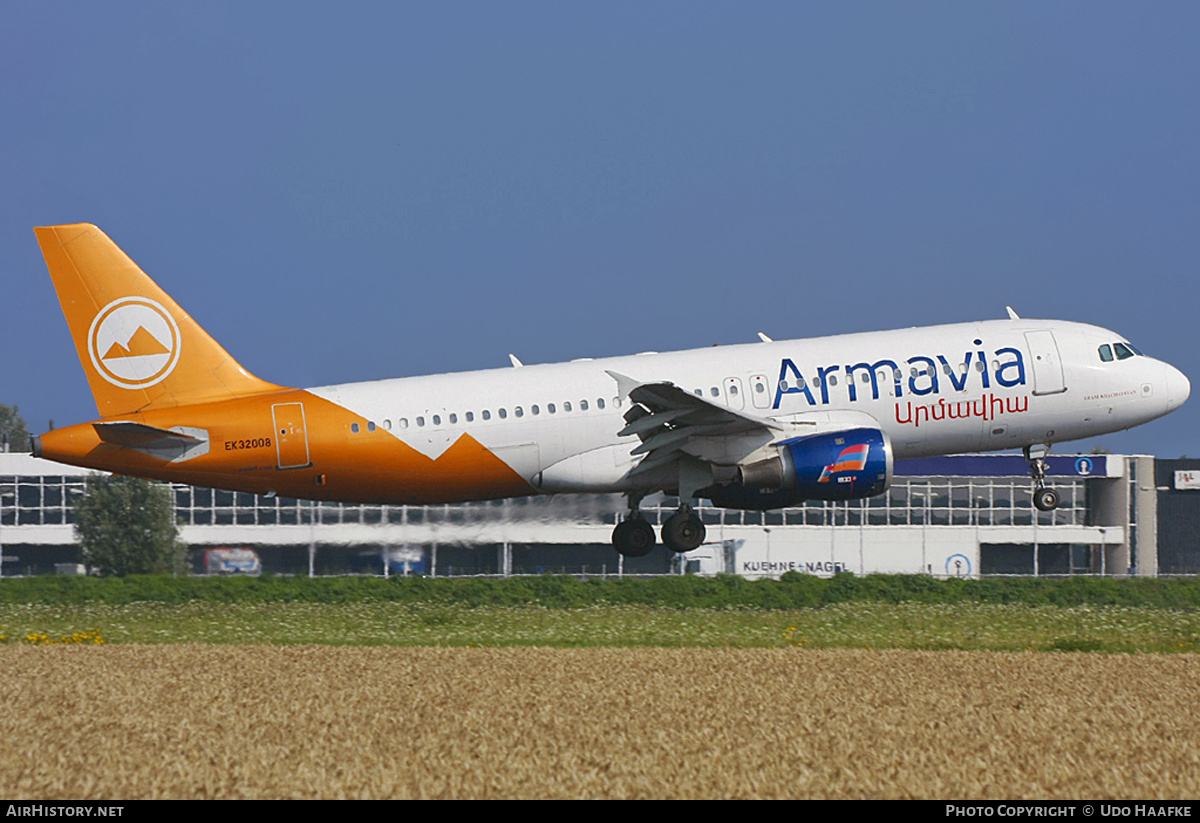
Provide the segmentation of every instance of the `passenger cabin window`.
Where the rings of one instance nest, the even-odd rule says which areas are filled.
[[[367,422],[367,430],[370,432],[374,432],[376,429],[376,424],[372,421]]]
[[[465,413],[465,417],[467,422],[474,422],[474,413],[470,411]]]
[[[498,412],[500,419],[507,419],[507,410],[504,408],[500,408]]]
[[[422,416],[418,416],[416,419],[416,423],[418,427],[423,427],[425,424],[425,418]]]
[[[588,410],[589,406],[588,405],[588,401],[585,399],[580,401],[580,411],[584,411]]]
[[[605,402],[603,398],[598,398],[596,402],[597,402],[597,406],[600,410],[605,408]]]
[[[351,429],[352,433],[358,433],[359,431],[359,424],[357,423],[352,423],[351,425]]]
[[[449,416],[449,420],[450,424],[457,424],[458,418],[456,413],[451,413]]]
[[[407,418],[399,418],[399,424],[401,429],[407,429],[409,424]]]
[[[441,425],[441,420],[440,415],[432,415],[432,421],[433,425],[438,426],[436,425]]]
[[[482,419],[486,421],[491,419],[491,415],[489,410],[483,410],[482,415]]]
[[[564,412],[568,412],[568,413],[572,411],[572,407],[570,401],[563,403],[563,408]]]
[[[553,403],[549,403],[547,409],[549,414],[556,414],[556,405]]]
[[[1098,350],[1100,359],[1104,362],[1110,362],[1113,360],[1113,356],[1111,348],[1109,344],[1104,344],[1100,346]]]

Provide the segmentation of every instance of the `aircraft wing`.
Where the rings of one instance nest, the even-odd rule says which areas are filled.
[[[630,474],[638,474],[668,463],[688,453],[687,446],[700,438],[723,437],[755,434],[770,437],[786,431],[786,427],[773,420],[733,410],[686,391],[669,382],[641,383],[624,375],[607,371],[617,381],[620,392],[628,397],[634,404],[624,416],[627,425],[619,432],[619,436],[637,435],[643,441],[631,450],[632,455],[646,455]]]

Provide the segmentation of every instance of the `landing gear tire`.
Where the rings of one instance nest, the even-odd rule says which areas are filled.
[[[1048,512],[1057,508],[1059,502],[1057,492],[1045,487],[1046,465],[1045,458],[1049,452],[1050,444],[1035,444],[1024,448],[1023,453],[1030,467],[1030,474],[1034,482],[1033,499],[1034,505],[1039,511]]]
[[[1034,504],[1037,509],[1045,512],[1052,511],[1057,508],[1059,500],[1057,494],[1054,490],[1046,488],[1036,489],[1034,493]]]
[[[706,528],[702,520],[691,509],[677,511],[662,525],[662,541],[671,550],[678,553],[684,553],[695,549],[703,543],[706,535]]]
[[[654,531],[647,521],[640,517],[624,520],[616,526],[612,535],[612,543],[617,552],[626,557],[641,557],[647,555],[653,548],[656,542]]]

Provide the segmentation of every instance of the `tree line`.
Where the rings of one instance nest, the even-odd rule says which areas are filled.
[[[178,573],[185,570],[186,550],[180,539],[175,515],[173,494],[169,486],[140,478],[115,475],[92,475],[87,478],[85,495],[75,502],[74,531],[83,553],[84,562],[93,573],[103,576]],[[30,435],[17,407],[0,404],[0,452],[30,452]]]

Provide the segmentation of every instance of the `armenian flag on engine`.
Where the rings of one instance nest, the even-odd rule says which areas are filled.
[[[830,474],[848,471],[861,471],[865,469],[867,462],[870,448],[869,444],[859,444],[845,448],[831,465],[827,465],[822,472],[817,482],[822,483],[830,482]]]

